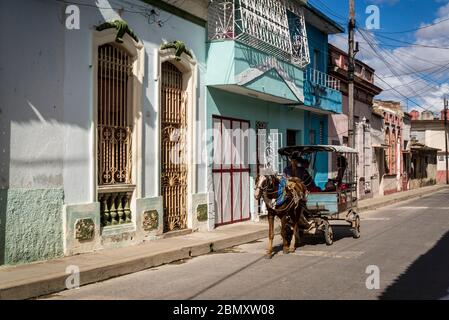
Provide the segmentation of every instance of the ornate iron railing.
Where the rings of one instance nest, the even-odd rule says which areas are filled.
[[[288,61],[302,68],[306,66],[310,61],[304,16],[302,7],[296,1],[288,0],[218,0],[213,2],[209,5],[208,14],[208,37],[210,41],[219,40],[237,40],[248,45],[282,60]]]
[[[99,185],[131,184],[132,180],[131,164],[132,160],[132,127],[122,127],[98,125],[98,179]]]

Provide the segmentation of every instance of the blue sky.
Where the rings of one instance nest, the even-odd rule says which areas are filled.
[[[359,23],[363,23],[368,16],[365,12],[366,8],[370,5],[377,5],[380,10],[381,29],[378,31],[386,31],[391,32],[407,30],[419,27],[423,23],[431,23],[437,16],[438,9],[447,4],[449,0],[355,0],[356,6],[356,17]],[[336,21],[346,26],[346,21],[349,11],[348,6],[349,0],[310,0],[308,1]]]
[[[355,0],[357,25],[362,29],[355,37],[360,43],[361,52],[356,57],[375,68],[378,76],[376,83],[385,90],[380,98],[400,101],[409,111],[413,109],[422,111],[426,109],[437,111],[441,109],[443,95],[449,94],[449,0]],[[349,0],[309,0],[309,2],[334,20],[346,27],[348,14],[348,6]],[[369,5],[378,5],[380,12],[380,29],[373,31],[363,30],[368,14],[364,12]],[[331,37],[330,42],[343,49],[347,47],[347,39],[345,34]]]

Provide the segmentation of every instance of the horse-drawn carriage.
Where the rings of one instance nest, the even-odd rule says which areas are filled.
[[[279,155],[291,165],[292,170],[288,171],[292,177],[288,178],[272,173],[268,173],[258,177],[255,190],[255,198],[263,198],[268,210],[269,232],[269,239],[268,256],[272,255],[273,229],[274,217],[278,216],[282,222],[282,232],[284,252],[294,251],[298,241],[305,235],[323,235],[327,245],[331,245],[333,241],[333,231],[331,223],[339,221],[348,224],[354,238],[360,238],[360,218],[357,212],[357,180],[356,173],[357,153],[354,149],[343,146],[318,145],[285,147],[278,150]],[[327,158],[330,154],[332,165],[336,170],[336,176],[329,179]],[[296,173],[296,164],[298,160],[310,166],[308,170],[302,168],[302,173]],[[289,224],[293,229],[294,241],[288,238],[286,230]],[[320,178],[316,185],[314,178]],[[317,165],[321,166],[319,171]]]
[[[360,218],[357,212],[357,183],[356,170],[352,169],[356,167],[357,158],[357,154],[356,150],[344,146],[314,145],[312,146],[298,146],[282,148],[278,151],[280,155],[290,162],[292,157],[299,158],[306,158],[310,163],[312,173],[316,172],[317,157],[319,153],[325,153],[330,154],[333,161],[337,168],[337,177],[328,179],[322,191],[314,190],[307,195],[304,208],[304,214],[307,219],[313,221],[313,227],[307,230],[300,230],[299,236],[306,234],[317,234],[321,232],[324,236],[327,245],[333,244],[333,231],[330,221],[344,221],[348,223],[351,229],[354,238],[360,238]]]

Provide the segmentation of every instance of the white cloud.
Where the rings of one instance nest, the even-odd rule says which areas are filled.
[[[357,34],[356,40],[360,42],[361,53],[356,57],[376,69],[376,74],[382,78],[403,95],[414,100],[423,107],[438,112],[442,107],[442,98],[444,94],[449,94],[449,49],[429,48],[394,42],[365,31],[371,42],[376,44],[378,55],[383,56],[391,68],[387,67],[383,61],[375,54],[363,38]],[[440,7],[437,13],[437,18],[431,23],[436,25],[420,24],[422,28],[414,33],[416,44],[449,48],[449,3],[445,0],[446,4]],[[383,99],[404,100],[402,105],[407,106],[406,99],[381,81],[377,79],[376,84],[386,90],[378,97]],[[347,51],[347,40],[341,36],[335,36],[330,40],[333,44]],[[378,34],[401,40],[402,34]],[[395,44],[403,46],[398,48],[382,46],[382,43]],[[415,106],[410,101],[408,110],[415,109],[422,111],[422,109]],[[413,71],[423,71],[417,74]]]

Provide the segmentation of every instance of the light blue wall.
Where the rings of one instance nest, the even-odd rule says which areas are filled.
[[[329,111],[335,113],[342,113],[342,96],[341,92],[333,89],[322,86],[318,86],[312,83],[308,79],[304,83],[304,105],[316,108],[319,110],[324,110]]]
[[[206,81],[207,85],[231,85],[236,84],[236,76],[252,68],[263,68],[265,65],[268,70],[273,67],[272,56],[238,42],[232,41],[218,41],[207,44],[207,72]],[[279,69],[277,72],[273,69],[254,80],[244,84],[244,86],[255,91],[269,94],[275,96],[289,99],[293,101],[302,103],[282,78],[292,81],[301,94],[303,90],[304,73],[302,69],[298,68],[293,65],[283,61],[275,60],[275,64]]]
[[[257,99],[246,96],[225,91],[220,89],[209,87],[207,97],[207,124],[208,128],[213,128],[212,117],[214,115],[229,117],[249,121],[252,129],[256,129],[256,121],[268,122],[268,130],[272,130],[276,129],[282,134],[283,142],[283,146],[286,146],[286,134],[287,130],[294,130],[298,131],[297,142],[301,143],[303,139],[299,134],[305,132],[304,123],[304,115],[306,113],[302,110]],[[213,159],[213,155],[212,134],[208,138],[208,148],[209,160]],[[251,149],[255,151],[255,141],[250,141]],[[255,171],[255,165],[251,168]]]
[[[249,121],[251,129],[256,127],[256,121],[261,121],[268,122],[268,129],[276,129],[283,134],[283,142],[286,146],[286,133],[287,129],[304,131],[304,111],[283,105],[257,99],[247,96],[229,92],[209,86],[207,96],[207,124],[208,128],[212,128],[212,116],[216,115],[240,119]]]

